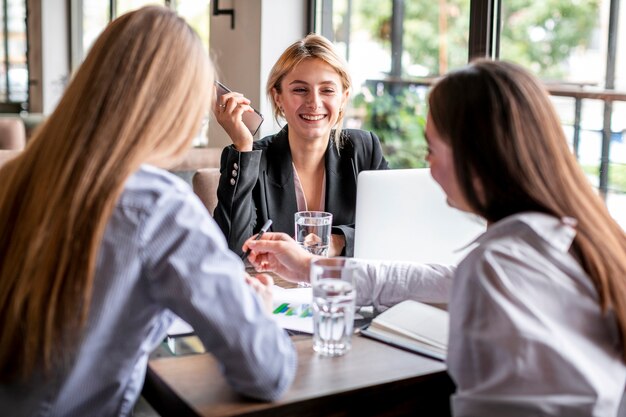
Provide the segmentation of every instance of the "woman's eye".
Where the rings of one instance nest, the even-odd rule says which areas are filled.
[[[306,91],[306,89],[304,88],[294,88],[292,91],[296,93],[305,93]]]
[[[322,93],[325,94],[334,94],[335,92],[335,90],[333,89],[326,89],[322,90]]]

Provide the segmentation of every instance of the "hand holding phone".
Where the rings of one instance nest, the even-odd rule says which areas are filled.
[[[264,119],[263,117],[256,109],[252,108],[252,112],[247,111],[242,113],[242,120],[244,124],[253,136],[254,136],[260,127]],[[225,94],[232,92],[228,87],[217,81],[215,81],[217,100],[218,103],[220,103],[220,97]]]

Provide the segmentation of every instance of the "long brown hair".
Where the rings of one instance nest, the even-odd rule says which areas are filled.
[[[319,59],[332,67],[341,79],[343,91],[349,91],[352,84],[351,77],[348,71],[347,64],[336,51],[331,42],[324,37],[316,34],[309,34],[304,38],[295,42],[285,50],[271,69],[266,86],[266,92],[271,101],[275,119],[277,121],[285,116],[277,104],[272,93],[274,89],[280,93],[282,90],[281,84],[285,76],[291,72],[299,63],[306,59]],[[345,114],[345,109],[340,112],[335,128],[334,138],[338,147],[342,143],[342,124]]]
[[[626,234],[610,215],[605,205],[591,186],[568,146],[558,117],[547,92],[536,78],[518,65],[499,61],[479,60],[460,70],[447,75],[434,86],[429,97],[430,115],[443,139],[449,142],[453,150],[456,174],[466,199],[475,212],[491,222],[495,222],[509,215],[525,211],[539,211],[559,217],[568,216],[577,219],[577,234],[573,244],[573,250],[596,287],[603,310],[611,309],[615,311],[621,332],[624,355],[626,359]],[[479,191],[474,179],[478,179]]]
[[[48,371],[65,359],[65,354],[80,337],[90,308],[96,260],[104,230],[127,178],[145,162],[164,165],[181,156],[189,147],[213,96],[213,67],[197,36],[185,22],[166,8],[153,6],[140,9],[122,16],[110,24],[95,43],[55,110],[18,158],[8,163],[0,170],[3,186],[0,192],[0,312],[0,381],[5,382],[26,378],[39,368]]]

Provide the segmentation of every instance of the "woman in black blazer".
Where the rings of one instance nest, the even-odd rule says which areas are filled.
[[[280,132],[256,142],[241,120],[244,111],[252,111],[249,100],[237,93],[228,93],[219,98],[215,108],[216,117],[234,143],[223,150],[221,161],[221,175],[217,193],[219,200],[213,216],[226,236],[230,249],[238,253],[246,239],[255,234],[268,219],[273,219],[272,231],[294,234],[294,213],[307,210],[326,211],[333,214],[333,224],[330,256],[343,255],[352,256],[354,245],[354,223],[357,177],[360,171],[387,168],[379,140],[373,133],[351,129],[341,130],[341,124],[350,91],[351,81],[344,62],[337,54],[329,41],[318,35],[310,35],[288,47],[271,70],[267,85],[267,94],[272,100],[275,118],[287,120],[287,125]]]

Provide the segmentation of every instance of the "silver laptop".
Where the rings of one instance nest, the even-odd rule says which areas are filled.
[[[471,249],[465,246],[485,230],[485,223],[478,217],[452,208],[447,204],[445,194],[438,184],[432,179],[429,169],[403,169],[397,170],[364,171],[359,174],[355,223],[355,257],[369,259],[413,261],[423,263],[457,264]]]

